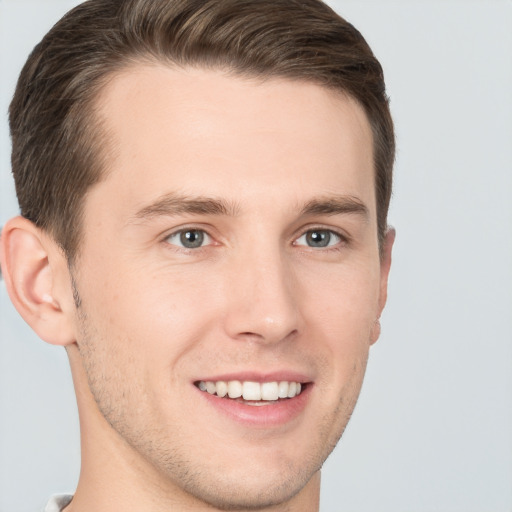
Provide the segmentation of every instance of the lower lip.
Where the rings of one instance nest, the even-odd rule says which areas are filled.
[[[273,401],[266,405],[255,406],[246,404],[232,399],[219,397],[200,390],[196,388],[197,392],[201,394],[204,399],[219,412],[227,416],[231,419],[246,426],[261,427],[274,427],[284,425],[290,422],[296,418],[304,411],[310,395],[312,387],[312,383],[308,383],[297,397]]]

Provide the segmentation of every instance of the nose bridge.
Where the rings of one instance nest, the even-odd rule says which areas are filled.
[[[274,343],[284,339],[299,329],[299,311],[297,298],[294,292],[294,281],[293,270],[288,264],[283,250],[278,243],[272,244],[253,244],[250,250],[240,252],[233,263],[230,274],[229,293],[229,302],[226,320],[226,329],[232,338],[253,338],[265,343]]]

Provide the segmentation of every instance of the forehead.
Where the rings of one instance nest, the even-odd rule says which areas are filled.
[[[211,195],[222,195],[228,192],[239,198],[246,198],[264,188],[267,197],[280,194],[284,183],[289,183],[291,195],[301,196],[314,186],[319,194],[342,193],[358,195],[372,191],[365,200],[373,210],[373,157],[371,129],[363,109],[353,100],[345,95],[311,83],[285,79],[259,80],[235,76],[224,71],[139,64],[127,68],[113,77],[102,92],[98,102],[100,116],[108,134],[107,178],[102,186],[109,183],[132,204],[141,204],[157,193],[175,192]]]

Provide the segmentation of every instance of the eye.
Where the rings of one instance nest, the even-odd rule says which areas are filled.
[[[188,249],[196,249],[202,247],[211,243],[211,238],[205,231],[197,229],[185,229],[177,232],[173,233],[166,238],[167,243]]]
[[[313,229],[309,230],[296,240],[295,244],[297,245],[306,246],[314,248],[322,248],[331,247],[336,245],[342,241],[342,237],[336,233],[330,230],[326,229]]]

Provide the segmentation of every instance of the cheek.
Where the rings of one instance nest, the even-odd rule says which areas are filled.
[[[379,293],[378,272],[370,266],[365,267],[340,268],[322,277],[317,274],[315,278],[317,286],[308,286],[303,289],[307,304],[303,309],[306,315],[305,324],[309,331],[306,339],[315,340],[315,346],[310,349],[322,353],[325,360],[325,370],[322,374],[327,386],[334,383],[335,393],[357,396],[365,370],[370,346],[372,341],[372,331],[378,312],[378,299]]]
[[[352,340],[356,343],[366,335],[368,336],[372,325],[377,317],[378,311],[379,287],[379,274],[377,265],[348,265],[344,267],[329,269],[323,272],[304,272],[301,277],[301,284],[300,295],[305,297],[303,310],[307,316],[311,311],[310,320],[324,326],[330,338],[340,336],[348,342]]]
[[[96,288],[86,288],[84,295],[84,305],[91,310],[91,320],[101,338],[108,340],[108,350],[111,354],[113,364],[130,366],[130,372],[136,372],[140,381],[151,381],[162,377],[180,379],[180,361],[187,360],[187,354],[195,352],[199,344],[213,331],[220,317],[218,295],[219,286],[204,275],[187,270],[179,272],[162,269],[151,273],[113,271],[104,273],[104,286]]]

